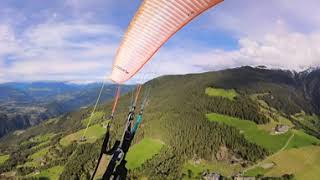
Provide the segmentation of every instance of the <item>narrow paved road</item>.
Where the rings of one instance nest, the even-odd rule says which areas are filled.
[[[285,145],[276,153],[274,155],[279,153],[286,149],[293,138],[295,134],[293,132],[292,134],[288,139]]]

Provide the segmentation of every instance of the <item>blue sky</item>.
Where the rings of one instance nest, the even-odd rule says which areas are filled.
[[[210,10],[189,24],[171,39],[157,54],[136,77],[133,81],[137,81],[155,76],[166,74],[178,74],[193,73],[249,65],[266,65],[272,68],[280,68],[294,70],[301,70],[320,65],[320,13],[318,9],[320,5],[319,0],[308,0],[307,2],[299,0],[226,0],[225,2]],[[137,0],[52,0],[48,1],[38,0],[0,0],[0,82],[17,81],[35,81],[44,80],[67,81],[83,83],[85,82],[100,81],[110,73],[113,58],[125,31],[141,2]]]

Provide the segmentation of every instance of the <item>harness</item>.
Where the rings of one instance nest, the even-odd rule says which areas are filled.
[[[112,148],[108,150],[108,146],[110,135],[110,121],[109,121],[99,157],[98,163],[92,176],[91,180],[94,178],[102,158],[104,154],[112,156],[111,159],[103,176],[103,180],[107,180],[111,179],[118,180],[125,180],[127,176],[128,170],[125,166],[127,162],[125,159],[130,147],[138,128],[142,121],[143,114],[144,108],[148,98],[150,92],[150,88],[147,89],[145,93],[144,98],[141,104],[140,111],[136,118],[135,114],[136,106],[141,89],[142,85],[138,85],[136,92],[136,95],[131,108],[128,114],[125,128],[122,139],[121,141],[116,141]],[[113,114],[110,119],[113,120]],[[135,123],[132,122],[136,119]]]

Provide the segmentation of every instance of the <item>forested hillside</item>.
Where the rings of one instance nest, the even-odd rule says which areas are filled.
[[[130,178],[135,179],[147,178],[152,179],[200,179],[213,172],[227,178],[238,176],[252,176],[261,178],[276,177],[284,179],[301,179],[319,176],[320,161],[308,161],[311,168],[305,177],[303,167],[298,167],[299,161],[294,161],[295,156],[291,158],[295,169],[292,171],[283,165],[285,157],[292,157],[291,151],[299,151],[302,158],[305,152],[317,159],[320,146],[319,134],[320,128],[319,110],[320,102],[315,100],[319,97],[319,81],[318,70],[308,73],[296,73],[288,71],[263,69],[247,67],[198,74],[167,76],[160,77],[143,84],[142,95],[147,88],[151,86],[151,94],[146,107],[143,121],[127,158]],[[99,152],[105,130],[104,126],[111,109],[111,103],[100,105],[88,130],[87,142],[79,142],[91,112],[91,107],[70,113],[60,118],[53,119],[20,133],[15,133],[0,140],[0,154],[3,160],[0,164],[0,171],[3,177],[46,178],[60,177],[60,179],[88,179],[93,171]],[[121,97],[115,118],[112,124],[112,142],[121,137],[131,99],[131,92]],[[102,167],[98,175],[104,171]]]

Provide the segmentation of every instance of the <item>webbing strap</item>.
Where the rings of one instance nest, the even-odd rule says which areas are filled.
[[[140,83],[137,87],[135,99],[133,106],[135,107],[137,103],[139,96],[142,86]]]
[[[139,114],[137,117],[136,121],[131,131],[132,134],[135,134],[139,126],[142,121],[142,114]]]
[[[120,86],[118,86],[116,90],[116,95],[115,96],[113,105],[111,113],[111,117],[113,118],[115,112],[118,102],[120,95]]]
[[[136,119],[136,122],[135,122],[131,131],[132,134],[135,134],[137,130],[138,129],[140,124],[141,124],[143,115],[144,107],[148,99],[150,92],[150,88],[151,90],[150,86],[145,92],[144,95],[144,99],[142,100],[140,113],[139,114]]]

